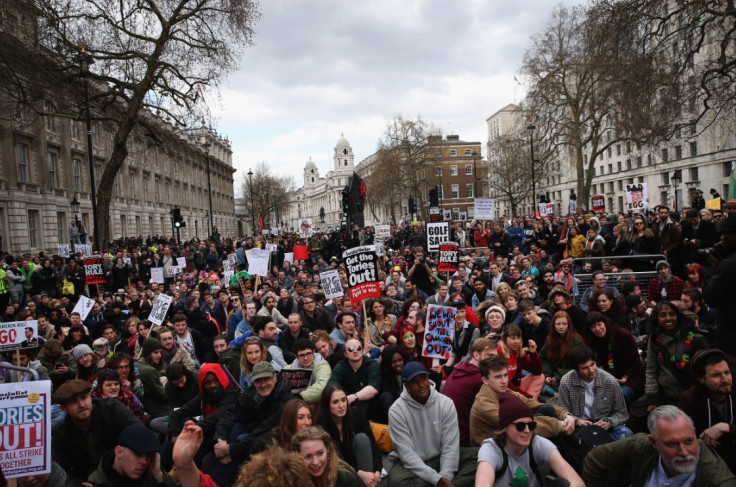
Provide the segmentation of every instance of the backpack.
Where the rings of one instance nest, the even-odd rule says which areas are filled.
[[[533,452],[533,448],[534,436],[531,436],[530,443],[528,448],[529,454],[529,461],[530,467],[540,486],[544,485],[543,479],[539,471]],[[508,467],[508,454],[505,449],[506,448],[501,448],[502,455],[503,459],[502,464],[500,468],[495,470],[495,476],[496,480],[504,474]]]

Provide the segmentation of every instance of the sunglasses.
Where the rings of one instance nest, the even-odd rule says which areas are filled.
[[[528,427],[530,432],[534,431],[536,429],[537,423],[538,422],[532,421],[530,422],[523,422],[513,423],[513,424],[518,432],[524,432],[524,430]]]
[[[347,347],[348,352],[362,351],[363,349],[364,348],[360,345],[356,346]]]

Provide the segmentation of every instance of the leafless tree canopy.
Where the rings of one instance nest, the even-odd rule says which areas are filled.
[[[240,193],[244,199],[245,214],[243,215],[246,221],[251,221],[251,216],[257,224],[258,217],[262,219],[265,228],[273,228],[287,211],[290,202],[296,189],[296,184],[292,175],[278,175],[272,174],[266,162],[260,162],[253,173],[251,187],[251,180],[247,174],[243,174],[239,183]],[[251,212],[251,200],[253,208]]]

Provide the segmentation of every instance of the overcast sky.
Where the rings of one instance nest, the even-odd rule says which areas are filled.
[[[551,11],[558,3],[547,0],[372,0],[354,1],[322,0],[265,0],[261,2],[262,17],[256,26],[255,45],[245,49],[241,70],[226,79],[214,109],[216,129],[232,141],[237,195],[239,179],[260,161],[266,161],[275,173],[292,174],[298,187],[303,184],[303,167],[311,156],[323,176],[332,166],[333,148],[342,133],[353,147],[356,164],[374,152],[389,120],[397,113],[409,118],[419,116],[466,141],[486,142],[485,119],[501,108],[524,97],[524,79],[518,74],[524,50],[530,46],[530,36],[542,30]],[[564,0],[564,4],[575,4],[581,1]],[[515,74],[523,85],[513,82]]]

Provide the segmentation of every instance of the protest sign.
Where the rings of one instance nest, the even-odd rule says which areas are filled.
[[[456,309],[453,307],[434,305],[428,305],[427,321],[424,342],[422,348],[422,356],[441,359],[450,359],[452,348]]]
[[[104,276],[104,272],[102,266],[102,258],[98,256],[83,259],[83,264],[85,272],[85,284],[105,284],[106,280]]]
[[[281,378],[290,386],[292,394],[298,394],[305,390],[309,385],[313,371],[308,369],[282,369],[280,372]]]
[[[6,479],[51,473],[51,381],[43,381],[21,382],[0,384],[0,467]]]
[[[31,348],[39,346],[37,333],[38,327],[36,319],[31,321],[21,321],[0,323],[0,352],[8,350]]]
[[[458,244],[453,242],[447,242],[439,245],[439,250],[440,254],[439,258],[438,269],[439,272],[453,272],[458,270],[458,263],[459,257],[458,248]]]
[[[331,299],[337,297],[343,296],[344,294],[338,270],[334,269],[320,273],[320,280],[326,299]]]
[[[570,200],[569,203],[569,213],[572,214],[576,213],[577,211],[577,204],[576,200]]]
[[[591,198],[591,208],[593,212],[600,212],[605,211],[605,200],[604,195],[592,195]]]
[[[721,208],[721,198],[719,197],[717,198],[713,198],[711,199],[706,201],[706,205],[705,207],[706,209],[715,210],[720,210]]]
[[[429,252],[439,251],[439,244],[450,241],[450,233],[449,222],[429,222],[426,224],[427,238],[427,248]]]
[[[261,249],[253,248],[250,257],[248,264],[248,273],[251,275],[256,275],[264,277],[268,275],[269,267],[270,252]]]
[[[301,238],[308,238],[312,236],[313,228],[313,223],[311,218],[305,218],[307,219],[302,219],[298,221],[299,233]]]
[[[57,247],[57,253],[60,257],[65,258],[69,258],[70,254],[70,249],[68,244],[58,244]]]
[[[479,219],[487,219],[491,220],[495,219],[495,200],[490,198],[476,198],[474,201],[474,218]]]
[[[278,228],[277,227],[273,227],[271,230],[271,234],[275,236],[278,236],[279,234],[280,233]]]
[[[554,214],[554,203],[539,203],[538,205],[539,215],[542,217],[552,215]]]
[[[237,255],[234,253],[227,255],[227,262],[234,268],[236,265],[237,267]]]
[[[77,303],[73,309],[73,312],[78,312],[82,320],[85,320],[87,316],[92,308],[94,304],[94,300],[87,297],[81,294]]]
[[[375,226],[375,241],[382,241],[385,239],[390,237],[390,225],[382,224]]]
[[[223,274],[223,281],[225,288],[229,288],[231,280],[234,274],[234,273],[233,269],[229,271],[224,271]]]
[[[452,219],[452,211],[448,209],[444,209],[443,212],[443,221],[451,221]]]
[[[383,242],[378,242],[374,243],[375,250],[378,257],[383,257],[384,253],[383,252]]]
[[[151,268],[151,277],[150,282],[154,282],[158,283],[163,284],[164,282],[163,268],[159,267],[153,267],[155,268]]]
[[[648,196],[647,183],[638,183],[634,184],[626,184],[626,203],[625,208],[626,210],[635,211],[646,209],[649,207],[649,201]]]
[[[294,262],[294,253],[292,252],[287,252],[285,253],[284,254],[284,262],[288,262],[291,264],[295,263]]]
[[[467,221],[467,213],[466,211],[463,211],[459,212],[459,221]]]
[[[186,258],[184,257],[178,257],[176,258],[177,264],[177,266],[182,268],[183,269],[187,268],[186,267]]]
[[[266,236],[270,235],[270,230],[268,229],[263,229],[261,232],[262,235]]]
[[[130,257],[123,257],[123,263],[128,266],[130,266],[132,263],[132,261]]]
[[[381,298],[381,290],[378,281],[378,275],[377,258],[373,246],[361,246],[346,250],[343,254],[343,260],[345,264],[348,281],[349,291],[352,303],[355,306],[366,298]]]
[[[277,252],[278,246],[277,244],[270,243],[266,243],[268,244],[265,244],[265,249],[269,252]]]
[[[233,271],[234,270],[234,266],[227,260],[225,260],[222,262],[223,268],[223,272]]]
[[[167,268],[166,269],[166,276],[170,278],[175,276],[181,274],[183,269],[181,267],[177,266],[171,266]]]
[[[152,304],[152,308],[148,320],[157,325],[161,326],[168,310],[173,300],[171,296],[161,293],[157,295]]]
[[[306,246],[294,246],[293,249],[293,258],[296,260],[305,260],[309,259],[308,247]]]

